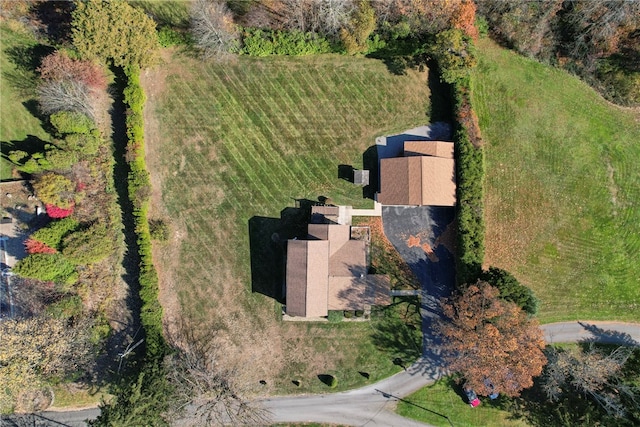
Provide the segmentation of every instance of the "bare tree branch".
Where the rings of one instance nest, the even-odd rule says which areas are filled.
[[[218,351],[211,336],[197,333],[193,328],[183,327],[178,329],[181,337],[180,342],[173,337],[168,337],[173,343],[175,352],[165,360],[169,381],[174,386],[175,392],[171,418],[179,421],[180,425],[194,426],[209,425],[268,425],[269,413],[265,409],[243,397],[248,392],[247,385],[239,383],[240,375],[235,371],[222,368],[217,362]]]
[[[192,33],[197,46],[202,52],[205,59],[215,57],[219,58],[229,53],[237,45],[239,38],[238,32],[233,20],[233,16],[231,12],[223,1],[213,0],[195,0],[191,8],[191,21]]]
[[[86,84],[75,80],[51,80],[45,82],[38,88],[38,92],[40,107],[43,113],[50,115],[62,111],[70,111],[82,113],[86,115],[95,121],[96,117],[96,112],[93,101],[99,97],[92,92]]]

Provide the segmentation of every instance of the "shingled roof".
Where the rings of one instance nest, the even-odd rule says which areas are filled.
[[[380,163],[381,186],[378,201],[384,205],[409,205],[454,206],[456,202],[455,164],[453,157],[453,143],[440,141],[410,141],[405,143],[404,150],[405,157],[382,159]]]
[[[347,225],[329,224],[308,224],[308,240],[289,240],[287,247],[286,286],[286,312],[289,316],[316,317],[328,316],[328,310],[350,310],[363,309],[365,305],[382,304],[390,303],[388,278],[378,275],[367,275],[366,241],[350,239],[351,227]]]

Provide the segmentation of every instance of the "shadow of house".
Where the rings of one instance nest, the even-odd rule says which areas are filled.
[[[369,147],[363,154],[363,169],[370,171],[369,176],[369,184],[363,187],[363,198],[375,200],[375,195],[379,190],[379,173],[378,146],[374,145]]]
[[[283,282],[284,248],[280,236],[282,225],[282,220],[277,218],[259,217],[254,216],[248,222],[249,231],[251,262],[251,269],[252,291],[256,292],[275,299],[284,304]]]
[[[285,303],[284,279],[287,241],[291,239],[304,239],[307,235],[307,224],[313,207],[321,202],[307,199],[294,199],[296,207],[286,207],[280,213],[280,218],[253,216],[248,223],[250,250],[252,291],[259,293],[274,299],[281,303]]]

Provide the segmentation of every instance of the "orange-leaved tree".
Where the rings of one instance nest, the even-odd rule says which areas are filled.
[[[518,396],[522,390],[533,386],[533,378],[540,375],[547,360],[543,352],[545,341],[537,320],[530,318],[517,304],[499,299],[499,290],[480,280],[442,303],[444,318],[437,324],[437,330],[443,338],[443,349],[449,369],[462,375],[466,387],[473,388],[479,395],[489,395],[495,391],[510,396]]]

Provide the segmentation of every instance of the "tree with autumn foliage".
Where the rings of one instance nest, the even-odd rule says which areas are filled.
[[[91,361],[91,352],[93,348],[90,338],[90,329],[93,323],[88,319],[72,323],[65,319],[57,319],[45,316],[23,319],[4,319],[0,324],[0,335],[4,344],[0,347],[0,385],[0,411],[4,413],[15,408],[21,396],[47,385],[49,380],[65,378],[67,375],[85,372]]]
[[[533,386],[533,378],[540,375],[547,361],[544,354],[545,342],[537,320],[531,318],[516,304],[499,299],[499,290],[486,283],[480,281],[442,303],[444,318],[437,324],[437,332],[443,337],[443,351],[450,370],[461,374],[465,382],[465,386],[474,389],[479,395],[489,395],[495,391],[508,396],[518,396],[522,390]],[[486,384],[493,384],[492,388]]]
[[[462,0],[457,6],[451,14],[450,22],[452,28],[461,30],[468,36],[477,41],[479,35],[478,30],[475,25],[476,15],[476,4],[471,0]]]

